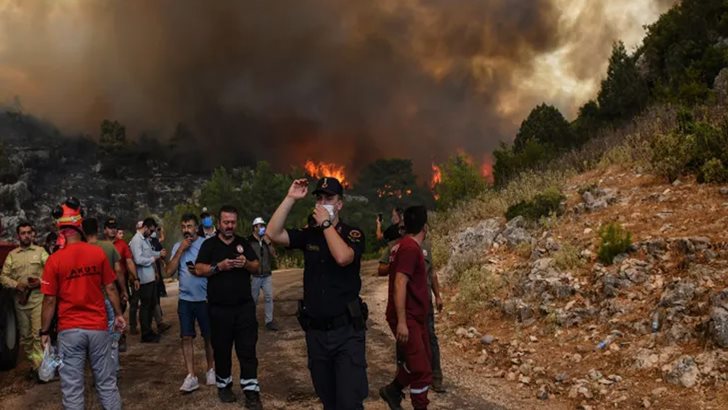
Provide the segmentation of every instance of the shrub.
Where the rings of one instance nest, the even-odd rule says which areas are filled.
[[[598,258],[601,263],[608,265],[612,264],[614,257],[619,254],[627,252],[632,243],[631,240],[631,233],[627,231],[619,224],[614,221],[603,226],[598,233],[601,240],[598,252]]]
[[[435,186],[436,193],[440,196],[437,200],[437,205],[438,209],[446,209],[450,208],[459,202],[466,201],[476,197],[487,189],[485,180],[480,174],[477,168],[465,157],[460,154],[451,158],[441,167],[442,177],[441,182]]]
[[[484,308],[486,303],[493,295],[496,291],[502,287],[503,282],[500,276],[487,269],[482,265],[475,265],[463,272],[460,277],[459,286],[459,292],[456,303],[462,307],[466,314],[471,315],[475,313],[480,309]]]
[[[506,212],[506,218],[509,220],[517,216],[522,216],[527,219],[533,220],[537,220],[542,217],[552,214],[561,214],[561,202],[566,199],[558,190],[551,188],[537,195],[532,199],[528,201],[522,201],[514,205],[510,206]]]
[[[705,163],[701,168],[702,181],[709,183],[720,183],[728,181],[728,171],[721,160],[716,158],[712,158]]]
[[[580,256],[579,249],[575,246],[571,244],[567,243],[568,244],[563,244],[559,250],[555,252],[553,257],[556,267],[560,269],[567,270],[578,268],[583,266],[584,262]]]

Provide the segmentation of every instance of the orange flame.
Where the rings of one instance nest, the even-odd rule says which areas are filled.
[[[308,175],[316,178],[329,177],[333,177],[339,180],[343,187],[348,187],[348,182],[347,180],[344,166],[333,163],[321,162],[315,163],[311,160],[307,160],[304,166],[304,168]]]
[[[486,154],[483,160],[481,167],[481,174],[486,181],[491,184],[495,183],[494,182],[493,167],[492,159],[489,154]]]
[[[433,189],[440,183],[442,178],[441,171],[440,167],[434,164],[432,164],[432,170],[433,172],[430,183],[430,187]]]

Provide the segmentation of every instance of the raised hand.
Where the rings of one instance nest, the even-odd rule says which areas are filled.
[[[288,192],[287,197],[296,200],[304,198],[307,194],[308,190],[308,180],[304,178],[294,180],[290,187]]]

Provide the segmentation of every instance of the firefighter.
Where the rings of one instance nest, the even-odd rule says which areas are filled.
[[[32,225],[28,222],[22,222],[16,227],[16,232],[20,246],[11,251],[5,260],[0,277],[0,284],[8,288],[16,289],[15,308],[22,346],[31,364],[31,375],[37,380],[37,372],[43,357],[43,352],[39,332],[41,324],[41,315],[43,295],[40,291],[40,280],[48,255],[44,248],[33,244],[32,240],[34,230]]]

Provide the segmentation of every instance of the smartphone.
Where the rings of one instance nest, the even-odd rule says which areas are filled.
[[[187,261],[186,264],[189,269],[195,268],[194,267],[194,263],[191,261]]]
[[[378,221],[382,222],[383,220],[383,215],[381,212],[377,214]]]

